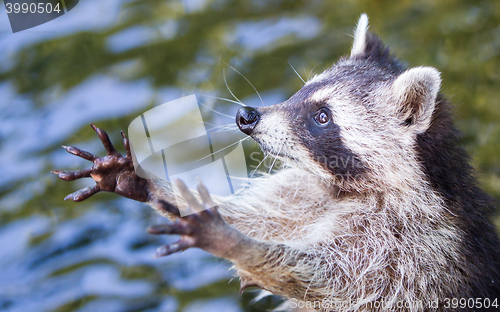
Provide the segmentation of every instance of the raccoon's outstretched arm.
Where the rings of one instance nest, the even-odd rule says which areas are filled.
[[[99,157],[75,147],[69,146],[63,146],[67,152],[93,162],[92,167],[85,170],[53,170],[52,173],[57,175],[61,179],[67,181],[71,181],[82,178],[90,177],[95,181],[95,185],[79,190],[65,197],[65,200],[82,201],[101,191],[113,192],[124,197],[139,201],[149,203],[154,209],[156,201],[163,200],[173,203],[176,197],[175,197],[170,183],[160,180],[142,178],[135,173],[129,141],[122,132],[123,143],[126,151],[126,156],[121,155],[114,147],[107,133],[103,130],[91,124],[91,126],[100,139],[107,153],[105,157]],[[183,200],[176,203],[182,209],[186,204]],[[216,204],[218,204],[222,201],[214,197]]]
[[[313,278],[315,273],[314,264],[318,258],[317,255],[312,255],[284,243],[258,240],[243,234],[225,222],[218,211],[205,187],[200,183],[198,190],[202,203],[199,202],[187,188],[182,181],[177,181],[178,188],[188,204],[187,209],[193,213],[181,218],[178,208],[164,201],[160,201],[156,204],[158,210],[176,216],[173,223],[152,226],[147,230],[152,234],[167,234],[180,235],[180,240],[174,243],[160,247],[157,251],[157,257],[169,255],[193,247],[198,247],[219,257],[227,259],[233,262],[241,278],[241,291],[250,286],[257,286],[268,290],[276,294],[298,298],[310,297],[319,298],[318,294],[313,290],[321,287],[317,287]]]

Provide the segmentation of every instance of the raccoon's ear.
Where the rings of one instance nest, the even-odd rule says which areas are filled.
[[[362,14],[359,19],[357,25],[354,35],[354,40],[353,45],[351,51],[351,57],[357,55],[363,54],[365,52],[366,46],[366,38],[368,27],[368,18],[366,14]]]
[[[417,67],[408,70],[401,74],[392,84],[392,90],[394,98],[396,102],[396,114],[404,126],[410,128],[417,133],[421,133],[426,131],[430,125],[432,115],[434,111],[436,99],[437,98],[441,83],[440,73],[435,68],[429,67]]]

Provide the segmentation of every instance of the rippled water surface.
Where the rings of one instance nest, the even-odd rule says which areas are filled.
[[[113,141],[119,143],[121,130],[140,114],[155,106],[191,93],[234,99],[229,91],[248,105],[262,105],[252,86],[231,67],[242,73],[261,94],[265,106],[285,100],[302,86],[302,82],[295,72],[306,79],[326,68],[350,50],[352,30],[359,15],[364,11],[370,16],[370,29],[377,32],[409,66],[431,65],[442,71],[443,91],[455,103],[458,126],[464,134],[463,143],[471,154],[482,184],[495,198],[500,198],[500,1],[332,1],[190,0],[186,1],[148,0],[81,0],[74,10],[49,23],[15,34],[11,32],[4,5],[0,5],[0,311],[257,311],[279,304],[273,297],[254,304],[249,303],[256,293],[238,294],[239,283],[228,269],[230,265],[200,250],[191,250],[160,259],[152,258],[156,248],[176,237],[153,237],[144,231],[148,225],[164,222],[147,206],[110,194],[100,193],[81,203],[63,202],[64,196],[93,182],[88,180],[66,183],[49,174],[50,169],[87,168],[89,163],[64,152],[59,145],[75,145],[100,155],[105,152],[88,123],[93,122],[110,133]],[[207,103],[215,110],[233,117],[239,106],[231,102],[213,99]],[[211,125],[233,124],[234,120],[204,108],[203,113]],[[256,145],[248,144],[247,148],[257,150]]]

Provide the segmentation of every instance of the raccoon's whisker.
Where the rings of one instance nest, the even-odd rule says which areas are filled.
[[[205,130],[195,136],[196,137],[203,135],[203,134],[208,132],[208,130]],[[198,121],[198,123],[202,123],[204,126],[205,122],[203,121]],[[187,144],[189,145],[193,142],[192,141]]]
[[[228,127],[226,128],[222,128],[214,132],[221,132],[223,131],[237,133],[241,131],[237,128]]]
[[[198,162],[214,155],[224,150],[229,148],[230,147],[240,143],[244,141],[245,140],[249,139],[251,137],[246,137],[233,143],[221,149],[203,157],[193,162],[194,163]]]
[[[305,62],[302,63],[303,67],[303,70],[306,77],[307,77],[307,72],[305,64]]]
[[[274,160],[271,165],[268,173],[269,175],[271,173],[274,166],[277,160],[277,157],[274,157]]]
[[[226,86],[231,95],[241,104],[243,104],[233,93],[229,87],[226,79],[225,73],[225,69],[223,69],[223,78]]]
[[[232,125],[227,125],[224,127],[222,127],[218,130],[217,131],[229,130],[233,129],[231,130],[239,130],[236,125],[234,125],[230,124]]]
[[[205,123],[212,126],[214,126],[206,131],[209,132],[216,129],[221,130],[235,128],[233,129],[237,129],[237,126],[233,124],[229,124],[217,125],[210,123]]]
[[[230,129],[234,127],[236,129],[232,129],[236,132],[236,130],[239,130],[236,125],[231,124],[217,125],[211,123],[200,121],[202,123],[207,124],[213,126],[212,128],[204,130],[204,131],[196,135],[196,137],[200,136],[204,134],[208,134],[211,131],[215,129],[219,129],[219,128],[221,129],[213,132],[216,132]],[[195,141],[196,140],[192,140],[192,141],[187,144],[189,145]]]
[[[279,212],[281,211],[282,197],[282,189],[283,185],[284,184],[280,183],[279,188],[279,196],[278,211]]]
[[[268,174],[270,174],[278,158],[276,157],[274,157],[274,160],[271,165],[269,170]],[[285,144],[281,145],[280,149],[279,149],[277,154],[279,155],[284,146],[284,145]]]
[[[309,80],[312,74],[314,69],[320,65],[321,64],[318,64],[314,66],[310,71],[308,76],[307,77],[308,81]]]
[[[241,131],[235,126],[234,127],[231,125],[227,125],[223,127],[221,127],[215,131],[212,132],[214,133],[226,131],[224,132],[230,132],[237,133]],[[215,128],[215,127],[211,129],[211,130]]]
[[[214,126],[206,131],[209,132],[216,129],[218,130],[214,132],[216,132],[228,130],[237,130],[239,131],[238,127],[234,124],[233,124],[215,125],[210,123],[206,123],[208,124]]]
[[[280,184],[279,189],[280,193],[279,191],[279,199],[278,208],[278,212],[279,212],[281,208],[282,198],[282,184]]]
[[[301,164],[295,159],[292,159],[295,164],[301,169],[304,169],[305,170]]]
[[[197,102],[199,103],[197,104],[199,104],[214,112],[215,113],[219,114],[219,115],[233,119],[236,117],[232,116],[231,116],[220,112],[202,103]]]
[[[207,129],[196,135],[196,137],[197,137],[204,134],[205,133],[207,133],[214,129],[215,129],[228,126],[232,126],[232,124],[216,125],[211,123],[200,121],[198,122],[200,123],[207,124],[213,126],[212,128],[208,129]],[[193,142],[188,143],[190,144]]]
[[[269,155],[269,154],[266,153],[266,154],[262,161],[260,162],[259,163],[253,171],[250,176],[250,178],[252,178],[258,169],[261,165],[266,160]]]
[[[291,63],[292,62],[288,61],[289,64],[295,73],[301,80],[305,85],[305,81],[304,80],[300,75],[295,69]]]
[[[237,102],[233,100],[228,99],[220,97],[213,96],[207,95],[200,94],[202,95],[200,96],[204,96],[207,97],[221,100],[229,102],[243,106],[247,106],[243,103]]]
[[[207,131],[217,128],[230,125],[229,123],[227,124],[218,125],[218,124],[207,122],[205,122],[203,123],[211,126],[213,127],[207,130]]]
[[[254,90],[258,96],[262,104],[262,106],[266,106],[265,105],[261,96],[253,84],[241,73],[233,67],[230,65],[226,63],[226,65],[232,69],[244,78],[251,86]]]

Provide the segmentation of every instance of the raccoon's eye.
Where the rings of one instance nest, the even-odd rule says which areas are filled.
[[[314,116],[314,120],[320,125],[324,125],[328,123],[330,119],[330,118],[327,112],[323,110],[321,110]]]

